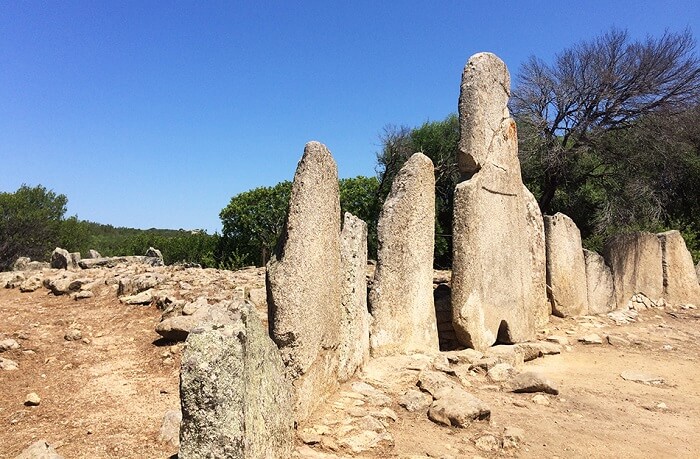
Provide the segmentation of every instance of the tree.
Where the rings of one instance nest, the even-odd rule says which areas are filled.
[[[61,220],[66,211],[67,197],[61,194],[58,195],[42,186],[30,187],[23,184],[15,193],[0,193],[0,270],[4,270],[10,267],[19,256],[25,256],[35,259],[45,259],[56,246],[59,240],[59,232]]]
[[[339,191],[342,216],[345,212],[349,212],[367,223],[368,229],[368,256],[371,258],[376,258],[377,244],[377,227],[380,204],[378,197],[379,183],[376,177],[358,176],[353,178],[339,179]]]
[[[279,183],[273,187],[261,187],[241,193],[233,197],[228,205],[220,213],[223,229],[216,252],[215,257],[219,263],[233,267],[248,265],[264,266],[267,262],[276,245],[284,225],[291,192],[291,182],[285,181]]]
[[[379,177],[379,199],[382,203],[391,189],[391,185],[397,173],[412,154],[422,152],[433,161],[436,181],[435,264],[439,267],[447,267],[451,265],[452,231],[452,211],[455,187],[460,178],[456,160],[456,154],[459,137],[459,122],[456,114],[451,114],[441,121],[426,122],[421,126],[413,129],[403,126],[398,128],[391,126],[385,127],[381,136],[382,150],[377,156],[377,170]]]
[[[551,65],[533,56],[521,68],[517,84],[512,93],[511,106],[518,123],[521,143],[520,149],[524,175],[529,175],[531,188],[538,195],[542,213],[552,213],[561,190],[577,190],[593,180],[605,181],[619,158],[609,147],[611,133],[643,126],[640,122],[647,116],[674,116],[687,110],[696,103],[700,94],[700,61],[694,53],[695,42],[689,30],[678,34],[667,32],[657,39],[649,37],[642,41],[631,41],[627,32],[614,29],[591,41],[583,42],[558,54]]]

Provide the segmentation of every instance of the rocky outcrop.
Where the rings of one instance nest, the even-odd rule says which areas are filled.
[[[544,223],[546,238],[547,268],[547,283],[550,289],[549,293],[553,314],[562,317],[568,317],[586,314],[588,310],[586,267],[583,252],[580,232],[575,223],[568,216],[558,213],[553,216],[544,216]]]
[[[284,367],[274,343],[269,338],[259,319],[250,305],[244,303],[239,305],[230,304],[219,310],[215,319],[199,326],[190,335],[182,358],[180,388],[182,413],[179,457],[183,459],[218,457],[231,457],[247,459],[291,457],[293,442],[293,420],[289,408],[292,404],[290,387],[284,376]]]
[[[98,258],[82,259],[78,264],[80,268],[84,269],[107,268],[113,268],[120,265],[141,264],[155,267],[156,266],[163,266],[163,262],[162,258],[141,256],[120,256],[118,257],[108,257]]]
[[[293,182],[287,220],[278,248],[267,266],[267,279],[270,335],[279,348],[289,376],[294,383],[297,419],[303,419],[337,387],[339,331],[341,314],[340,295],[340,212],[337,167],[328,149],[319,142],[311,142],[306,145],[303,156],[298,165]]]
[[[542,307],[537,291],[527,219],[528,213],[517,153],[517,131],[515,122],[509,115],[507,104],[510,93],[510,76],[504,63],[492,53],[479,53],[470,58],[463,72],[459,105],[460,131],[458,162],[464,181],[458,184],[455,190],[453,233],[453,261],[452,292],[453,324],[458,337],[464,345],[482,350],[498,341],[515,343],[534,337],[536,309]]]
[[[656,234],[661,244],[662,254],[663,292],[664,300],[672,305],[689,304],[700,306],[700,287],[691,255],[680,232],[675,230]]]
[[[367,279],[365,274],[367,263],[367,224],[362,220],[347,212],[344,216],[343,226],[341,234],[340,245],[342,283],[341,288],[341,319],[339,345],[338,351],[339,359],[338,378],[341,382],[349,379],[369,358],[369,335],[370,317],[367,306]]]
[[[604,253],[605,260],[612,271],[616,303],[616,309],[626,308],[629,301],[639,293],[655,303],[663,296],[663,275],[661,242],[656,235],[645,232],[637,232],[614,236],[606,242]]]
[[[414,352],[438,352],[439,346],[433,296],[433,259],[435,204],[435,180],[432,160],[420,153],[415,153],[404,165],[395,178],[390,192],[383,206],[378,223],[378,260],[370,296],[370,309],[373,319],[370,334],[371,354],[375,356]]]
[[[613,277],[610,269],[605,262],[604,258],[598,253],[584,249],[584,253],[588,306],[588,314],[603,314],[615,309],[615,301]]]
[[[532,278],[535,324],[538,327],[542,327],[547,323],[552,312],[550,303],[547,296],[546,257],[546,242],[544,225],[544,221],[537,201],[532,193],[523,184],[523,195],[527,212],[527,228],[528,232],[527,239],[529,246],[529,251],[531,260]]]

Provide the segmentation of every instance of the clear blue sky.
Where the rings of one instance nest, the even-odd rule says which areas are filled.
[[[634,39],[689,28],[697,39],[700,32],[700,2],[694,1],[434,1],[230,1],[222,2],[26,1],[0,0],[0,191],[15,191],[21,184],[42,185],[68,197],[68,215],[117,226],[220,230],[219,212],[236,193],[292,178],[306,141],[318,140],[329,146],[338,164],[340,176],[373,175],[379,134],[386,124],[416,126],[456,111],[461,71],[469,56],[480,51],[493,51],[507,63],[514,78],[522,61],[534,54],[548,61],[561,49],[615,27],[628,29]]]

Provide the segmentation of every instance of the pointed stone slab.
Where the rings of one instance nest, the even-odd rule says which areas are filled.
[[[642,294],[656,303],[663,295],[663,275],[661,242],[656,235],[646,232],[635,232],[614,236],[605,243],[604,256],[606,262],[612,271],[616,301],[616,309],[626,308],[627,304],[634,295]]]
[[[553,314],[562,317],[568,317],[586,314],[588,310],[586,271],[580,232],[578,228],[571,218],[562,213],[558,213],[553,216],[544,216],[544,222],[546,238],[547,260],[547,282],[550,288],[550,297]]]
[[[662,253],[663,287],[665,300],[672,305],[689,304],[700,306],[700,286],[697,280],[697,276],[691,255],[680,232],[674,230],[657,234],[661,243]]]
[[[296,420],[304,420],[337,386],[339,330],[341,314],[340,297],[340,212],[337,167],[328,149],[320,142],[309,142],[298,165],[293,182],[286,225],[276,252],[267,265],[267,279],[270,335],[277,345],[287,368],[288,377],[294,382],[296,401]]]
[[[384,204],[378,221],[378,261],[370,297],[370,307],[373,320],[370,335],[371,355],[376,356],[418,352],[438,352],[439,346],[433,296],[433,261],[435,205],[435,184],[433,163],[428,157],[417,152],[403,166],[394,180],[391,191]]]
[[[505,64],[492,53],[479,53],[471,57],[463,71],[459,108],[461,134],[458,155],[460,170],[467,180],[458,184],[455,191],[453,230],[453,263],[452,292],[453,324],[459,340],[465,345],[483,351],[498,340],[511,343],[529,340],[534,337],[537,309],[542,308],[541,297],[537,298],[536,278],[529,237],[528,213],[517,153],[517,131],[515,123],[509,116],[506,104],[510,93],[510,78]]]
[[[367,305],[367,280],[366,276],[367,258],[367,224],[362,220],[347,212],[344,216],[343,226],[341,234],[341,259],[342,275],[341,298],[342,310],[340,332],[338,377],[341,382],[348,380],[369,358],[369,338],[370,316]]]

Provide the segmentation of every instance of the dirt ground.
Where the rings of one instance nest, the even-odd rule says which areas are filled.
[[[425,414],[409,413],[393,401],[398,419],[388,427],[395,445],[357,454],[362,457],[557,457],[700,458],[700,310],[666,310],[656,309],[641,312],[640,321],[618,326],[606,318],[553,319],[541,336],[554,334],[567,337],[571,342],[562,353],[525,363],[521,370],[538,370],[559,385],[559,396],[545,396],[549,405],[533,403],[533,394],[513,394],[477,375],[467,390],[491,406],[491,422],[475,422],[465,429],[441,427],[428,420]],[[119,303],[113,291],[106,287],[94,297],[77,301],[48,294],[44,288],[31,293],[21,293],[16,289],[0,289],[0,338],[15,338],[22,347],[1,353],[0,357],[17,361],[20,370],[0,372],[0,458],[13,458],[35,440],[45,439],[66,458],[169,458],[178,452],[175,447],[157,440],[164,412],[178,408],[178,381],[181,346],[161,342],[153,329],[161,316],[156,307],[128,306]],[[519,427],[525,435],[517,448],[488,451],[476,447],[475,439],[486,434],[500,435],[505,427]],[[620,378],[623,371],[643,372],[664,378],[664,384],[647,385]],[[589,333],[622,338],[612,344],[583,345],[576,338]],[[42,398],[39,407],[24,406],[25,397],[34,391]],[[313,451],[350,458],[348,451],[330,451],[316,444]],[[64,338],[69,331],[79,329],[83,339],[69,341]],[[392,396],[390,383],[382,389]]]

